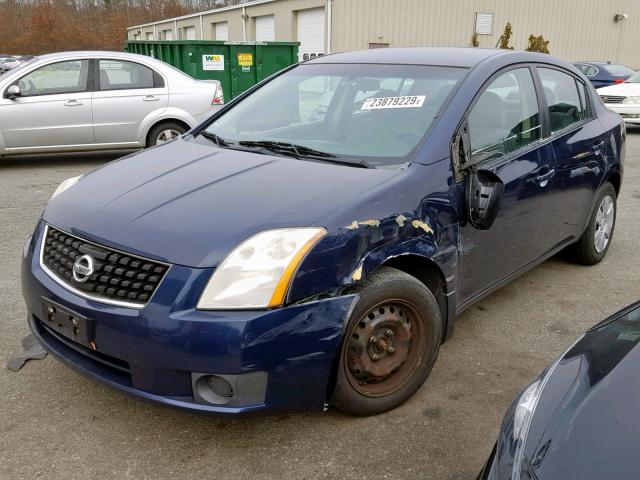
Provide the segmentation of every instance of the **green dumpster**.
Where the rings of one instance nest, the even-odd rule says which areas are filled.
[[[232,99],[268,76],[298,61],[298,42],[247,42],[213,41],[206,40],[198,41],[128,41],[125,50],[131,53],[143,54],[163,61],[183,71],[196,79],[221,81],[225,101]]]

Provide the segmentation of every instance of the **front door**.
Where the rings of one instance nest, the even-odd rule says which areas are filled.
[[[134,62],[115,59],[98,59],[96,69],[97,85],[93,97],[94,134],[96,144],[107,146],[144,146],[144,138],[140,139],[145,118],[155,111],[163,110],[168,105],[168,87],[162,76],[147,66]]]
[[[45,65],[21,77],[16,83],[20,90],[20,95],[13,99],[6,98],[6,91],[0,101],[0,126],[8,151],[15,152],[29,152],[41,150],[62,150],[77,147],[85,147],[93,144],[93,134],[91,100],[91,94],[89,86],[89,60],[71,60]]]
[[[551,144],[541,142],[542,134],[541,118],[531,70],[527,66],[509,70],[495,78],[478,98],[469,115],[467,125],[471,155],[471,170],[465,172],[467,176],[472,174],[472,170],[488,172],[489,176],[498,180],[503,186],[502,200],[495,220],[488,229],[476,228],[462,213],[460,225],[457,302],[461,306],[507,278],[521,268],[548,252],[559,242],[553,212],[554,208],[555,162]]]

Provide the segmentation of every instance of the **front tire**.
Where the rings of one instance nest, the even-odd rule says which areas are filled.
[[[382,266],[371,278],[353,290],[360,298],[348,323],[340,355],[332,403],[345,413],[360,416],[375,415],[397,407],[410,398],[427,379],[438,355],[442,331],[442,320],[436,299],[427,287],[416,278],[399,270]]]
[[[576,244],[569,246],[569,253],[572,259],[578,263],[586,265],[594,265],[600,262],[605,256],[610,246],[614,231],[617,214],[617,196],[613,184],[606,182],[600,190],[596,200],[594,209],[590,217],[588,226]]]

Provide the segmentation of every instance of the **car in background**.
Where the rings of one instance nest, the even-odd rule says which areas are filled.
[[[31,330],[38,341],[58,358],[97,380],[138,397],[194,411],[231,414],[264,410],[323,410],[328,403],[354,415],[372,415],[394,408],[410,398],[428,378],[442,342],[452,334],[457,313],[565,248],[576,262],[593,266],[605,257],[614,233],[617,193],[621,185],[626,136],[622,119],[605,108],[584,76],[571,65],[549,55],[507,50],[432,47],[365,50],[326,56],[287,68],[254,87],[187,134],[170,143],[140,152],[63,183],[55,192],[22,254],[22,286]]]
[[[2,73],[12,69],[13,68],[17,67],[20,63],[20,61],[14,57],[5,55],[0,55],[0,73]]]
[[[507,411],[495,446],[478,480],[511,480],[528,479],[545,480],[566,478],[589,480],[638,478],[638,445],[640,441],[640,389],[637,384],[640,365],[640,301],[611,316],[588,331],[522,392]]]
[[[640,124],[640,72],[635,73],[624,82],[619,84],[601,88],[597,90],[598,94],[602,100],[606,107],[622,116],[626,123],[631,124]]]
[[[628,78],[634,73],[634,70],[622,64],[616,64],[609,62],[587,62],[574,62],[574,66],[581,70],[594,86],[595,88],[599,88],[624,82]]]
[[[0,77],[0,156],[31,153],[47,153],[69,151],[127,149],[147,147],[173,140],[208,117],[224,103],[222,89],[219,81],[198,81],[164,62],[145,56],[119,52],[64,52],[33,57]]]

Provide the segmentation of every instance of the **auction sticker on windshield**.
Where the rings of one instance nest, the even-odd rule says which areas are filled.
[[[361,110],[385,109],[394,108],[409,108],[422,107],[426,97],[425,95],[421,95],[417,96],[405,96],[389,97],[369,98],[364,101]]]

